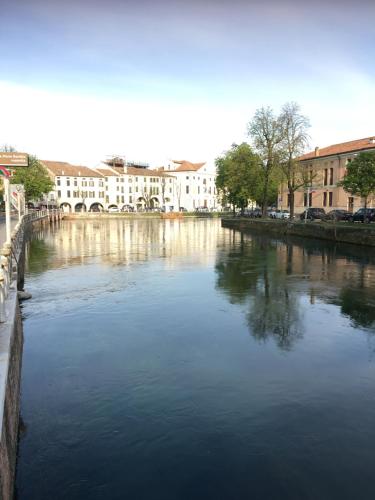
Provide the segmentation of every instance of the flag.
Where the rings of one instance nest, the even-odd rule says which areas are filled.
[[[3,176],[9,178],[11,175],[10,171],[5,168],[4,166],[0,166],[0,176]]]

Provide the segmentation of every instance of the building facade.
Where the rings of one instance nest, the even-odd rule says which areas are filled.
[[[105,162],[94,168],[72,165],[66,162],[46,161],[42,162],[55,184],[55,190],[49,194],[49,200],[54,202],[66,212],[121,210],[128,210],[143,211],[147,209],[162,209],[167,212],[183,209],[190,211],[203,207],[210,209],[218,208],[215,183],[215,173],[203,163],[195,164],[186,161],[178,162],[169,162],[167,167],[151,169],[143,165],[130,164],[116,158]]]
[[[193,211],[199,209],[205,209],[212,210],[220,208],[217,195],[216,186],[216,166],[205,163],[194,163],[184,160],[170,160],[162,169],[172,175],[176,178],[176,205],[177,209],[183,208],[189,211]]]
[[[370,137],[364,139],[356,140],[330,146],[323,148],[315,148],[315,150],[304,155],[300,159],[303,168],[307,170],[308,175],[310,182],[308,187],[298,189],[295,193],[295,214],[303,213],[306,207],[324,208],[327,212],[334,209],[342,209],[354,212],[364,206],[363,201],[360,197],[353,196],[337,184],[345,176],[347,164],[361,152],[370,151],[375,151],[375,137]],[[279,208],[284,209],[289,209],[289,199],[287,186],[284,184],[280,186],[278,202]],[[375,199],[373,198],[368,201],[368,207],[375,207]]]

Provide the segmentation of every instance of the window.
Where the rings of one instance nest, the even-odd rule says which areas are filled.
[[[323,206],[326,207],[327,205],[327,192],[324,192],[323,195]]]
[[[71,192],[69,189],[67,192],[67,197],[70,198],[71,196]]]
[[[86,180],[82,180],[82,187],[86,187],[87,185],[87,181]]]
[[[105,198],[105,194],[102,190],[100,193],[99,191],[99,198]]]
[[[333,203],[333,192],[329,192],[329,206],[332,207]]]
[[[90,187],[94,187],[94,181],[91,179],[90,178],[89,185]]]
[[[330,185],[333,185],[333,168],[330,168]]]
[[[189,180],[189,176],[186,176],[186,180]]]
[[[324,169],[324,186],[327,186],[328,182],[328,169],[326,169],[328,168]]]
[[[132,196],[129,196],[129,203],[132,203]]]
[[[130,185],[129,189],[129,193],[132,193],[132,188]]]
[[[186,194],[189,194],[189,187],[187,184],[186,189]]]
[[[119,203],[120,203],[120,196],[116,196],[116,202]]]
[[[121,181],[122,182],[124,182],[124,178],[122,176]]]
[[[78,198],[79,196],[79,191],[73,191],[73,198]]]
[[[124,203],[124,197],[122,194],[121,198],[121,202]]]
[[[67,186],[70,186],[70,180],[71,179],[67,178],[66,183]]]
[[[138,182],[138,177],[137,178],[136,176],[135,181]]]
[[[207,180],[205,179],[203,179],[203,184],[206,185]]]
[[[56,181],[57,186],[60,186],[61,185],[61,181],[60,178],[57,178]]]
[[[61,192],[59,189],[57,193],[58,198],[62,197],[61,196]]]
[[[78,186],[78,183],[76,178],[75,178],[73,183],[75,187]]]
[[[198,194],[200,194],[200,186],[198,186]]]
[[[100,178],[99,183],[99,187],[103,187],[104,185],[103,179],[102,181]]]

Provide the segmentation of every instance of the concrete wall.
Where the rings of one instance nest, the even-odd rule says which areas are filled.
[[[1,324],[0,339],[0,419],[1,425],[0,448],[0,498],[4,500],[12,499],[13,495],[16,464],[20,402],[20,387],[23,341],[23,334],[22,323],[18,301],[16,286],[9,294],[7,301],[7,321]]]
[[[291,235],[331,241],[361,245],[375,246],[375,229],[374,225],[369,224],[358,224],[356,225],[343,223],[339,224],[316,222],[295,222],[267,220],[254,220],[237,218],[239,219],[222,219],[222,227],[226,227],[243,231],[255,231],[279,235]]]

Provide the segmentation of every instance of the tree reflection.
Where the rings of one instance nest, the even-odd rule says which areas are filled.
[[[252,336],[259,341],[265,341],[272,337],[282,350],[290,350],[296,341],[302,336],[301,319],[301,311],[298,294],[291,287],[288,277],[293,271],[293,249],[291,245],[281,245],[270,240],[259,238],[244,241],[242,237],[240,244],[232,247],[228,255],[223,257],[216,265],[217,279],[217,287],[225,292],[231,303],[248,303],[247,323]]]

